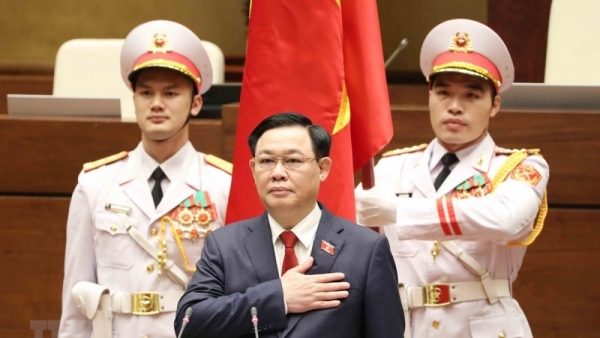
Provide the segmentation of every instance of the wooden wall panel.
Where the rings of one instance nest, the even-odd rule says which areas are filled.
[[[69,202],[70,198],[20,198],[0,197],[0,214],[3,221],[3,227],[0,243],[2,255],[2,273],[0,273],[0,285],[2,289],[3,309],[0,313],[0,337],[34,337],[34,332],[30,330],[30,321],[55,321],[60,319],[61,307],[62,283],[64,271],[65,230]],[[48,331],[44,337],[51,337]]]
[[[597,319],[600,299],[600,289],[598,263],[600,259],[600,248],[598,244],[600,233],[600,226],[597,221],[600,217],[600,210],[550,209],[544,229],[536,241],[528,249],[521,272],[513,286],[515,295],[528,318],[535,337],[553,338],[566,337],[591,338],[600,336],[600,323]]]
[[[234,103],[230,104],[223,105],[222,110],[223,136],[222,144],[223,148],[223,158],[231,162],[233,161],[233,156],[235,144],[235,137],[237,130],[237,122],[239,107],[239,103]]]
[[[520,82],[544,82],[545,65],[548,29],[551,0],[489,0],[488,5],[488,24],[503,40],[509,49],[515,68],[515,81]]]
[[[0,74],[0,114],[8,114],[7,105],[7,94],[27,94],[50,95],[52,94],[53,82],[53,75],[42,75],[44,74],[37,75],[7,74]]]
[[[388,84],[388,92],[391,105],[419,105],[428,106],[428,95],[429,85],[425,83],[426,84],[414,85],[402,85]]]

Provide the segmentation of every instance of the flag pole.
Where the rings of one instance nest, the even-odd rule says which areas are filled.
[[[368,190],[372,188],[375,184],[374,171],[374,158],[371,158],[361,169],[362,182],[362,186],[364,190]]]

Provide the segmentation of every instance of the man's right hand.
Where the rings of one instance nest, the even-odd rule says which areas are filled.
[[[287,306],[288,313],[302,313],[317,309],[323,309],[336,307],[340,305],[340,300],[348,297],[348,291],[350,284],[342,281],[345,276],[343,273],[332,273],[313,275],[304,275],[314,263],[314,257],[310,257],[299,265],[287,271],[281,278],[283,290],[284,300]]]

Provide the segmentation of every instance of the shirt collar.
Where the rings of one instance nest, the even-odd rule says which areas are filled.
[[[321,209],[319,207],[316,203],[314,209],[302,220],[295,226],[291,230],[298,238],[301,243],[308,249],[314,239],[322,213]],[[272,236],[272,241],[274,245],[282,232],[287,231],[282,226],[278,224],[272,216],[268,214],[269,225],[270,225]]]
[[[144,149],[140,142],[140,156],[144,172],[144,176],[149,180],[156,167],[160,165],[167,178],[170,180],[175,177],[180,177],[182,168],[185,168],[184,164],[190,152],[195,152],[190,142],[188,141],[172,156],[164,162],[160,164],[149,155]]]
[[[445,154],[449,151],[439,143],[437,137],[433,143],[431,157],[430,156],[429,168],[431,172],[436,166],[440,165],[441,159]],[[459,160],[460,161],[464,160],[476,147],[478,147],[485,138],[480,141],[466,148],[464,148],[456,152],[454,152]]]
[[[437,138],[433,142],[431,155],[429,163],[429,168],[430,172],[439,164],[444,154],[448,152],[438,141]]]

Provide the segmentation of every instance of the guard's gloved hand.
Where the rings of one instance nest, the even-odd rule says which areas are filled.
[[[393,192],[385,190],[377,185],[368,190],[364,190],[361,188],[356,189],[355,194],[357,217],[358,223],[370,227],[381,227],[391,225],[395,225],[396,221],[396,206],[398,202],[398,199]]]

